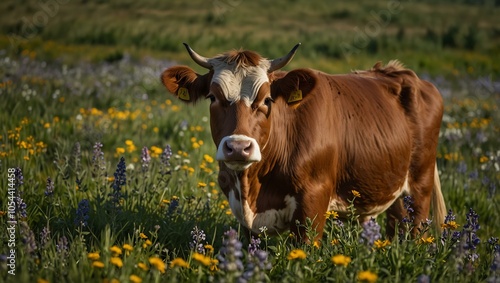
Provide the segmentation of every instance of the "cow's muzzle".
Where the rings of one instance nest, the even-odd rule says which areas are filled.
[[[255,139],[249,137],[244,135],[231,135],[223,138],[219,144],[217,153],[215,158],[219,161],[223,161],[230,169],[240,171],[244,170],[251,166],[255,162],[259,162],[261,159],[260,147],[259,146]]]

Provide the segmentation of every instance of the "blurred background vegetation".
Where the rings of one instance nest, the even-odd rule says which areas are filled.
[[[427,0],[368,0],[352,1],[344,0],[332,1],[286,0],[269,1],[215,0],[168,1],[152,0],[137,1],[127,0],[5,0],[0,2],[0,49],[13,54],[26,54],[43,60],[58,59],[70,63],[81,59],[95,61],[116,61],[125,57],[140,58],[147,56],[191,64],[181,43],[186,42],[203,55],[212,56],[227,50],[241,47],[254,50],[269,58],[281,56],[298,42],[303,43],[300,51],[289,68],[311,67],[334,73],[343,73],[355,69],[369,68],[376,62],[398,58],[417,72],[448,76],[489,76],[498,77],[500,73],[500,0],[431,1]]]

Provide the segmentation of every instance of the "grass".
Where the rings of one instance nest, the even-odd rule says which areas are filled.
[[[7,14],[0,19],[0,28],[5,35],[0,37],[0,94],[4,111],[0,111],[0,242],[0,282],[194,282],[246,280],[250,282],[416,282],[496,282],[500,276],[498,269],[500,228],[496,222],[500,213],[498,188],[500,177],[498,86],[498,39],[495,21],[498,8],[493,6],[449,3],[403,2],[404,10],[348,60],[339,48],[343,42],[353,42],[353,28],[365,28],[372,11],[383,11],[388,2],[372,1],[327,3],[294,1],[275,1],[271,6],[261,1],[167,2],[149,0],[139,3],[132,1],[87,1],[86,5],[68,0],[31,39],[22,39],[23,17],[34,18],[42,2],[29,1],[23,6],[5,0],[0,6]],[[185,40],[203,55],[210,56],[241,45],[270,57],[280,56],[300,40],[303,44],[288,69],[303,66],[339,73],[359,68],[368,68],[376,61],[398,58],[438,86],[446,102],[437,159],[445,200],[450,211],[442,234],[427,226],[416,239],[403,232],[391,241],[384,236],[384,217],[363,226],[357,224],[354,207],[349,221],[340,222],[330,213],[321,243],[296,243],[291,234],[269,237],[264,228],[259,239],[250,241],[239,237],[239,226],[216,183],[218,166],[214,159],[215,146],[211,140],[206,101],[190,108],[171,97],[159,82],[160,71],[174,63],[166,58],[194,66],[180,44]],[[477,27],[477,46],[469,49],[464,45],[469,25]],[[9,273],[12,253],[15,257],[15,277]],[[311,239],[315,235],[310,223],[303,223]],[[14,213],[8,209],[11,203],[17,207]],[[11,215],[17,222],[12,226],[9,222]]]

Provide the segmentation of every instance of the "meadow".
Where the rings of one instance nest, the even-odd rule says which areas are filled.
[[[499,224],[500,143],[498,31],[494,24],[495,6],[458,3],[453,13],[447,10],[450,4],[440,0],[431,6],[426,1],[404,2],[404,12],[397,13],[381,32],[349,59],[340,48],[342,42],[349,42],[349,27],[364,27],[371,12],[388,8],[385,1],[360,1],[360,7],[343,0],[334,8],[326,4],[311,5],[301,10],[302,1],[279,1],[250,22],[248,10],[262,6],[264,2],[213,1],[208,8],[179,1],[164,2],[149,0],[139,8],[135,1],[84,1],[88,5],[69,1],[60,4],[56,13],[30,37],[23,28],[22,18],[33,19],[43,2],[29,1],[23,7],[6,0],[0,4],[7,16],[0,19],[0,27],[5,36],[0,36],[0,129],[0,282],[500,282],[500,228]],[[240,228],[217,184],[218,166],[209,127],[208,102],[203,101],[194,106],[184,105],[166,92],[159,80],[160,71],[178,62],[193,66],[182,49],[181,41],[188,41],[201,53],[209,56],[241,45],[270,57],[282,55],[297,41],[304,43],[288,69],[304,66],[337,73],[368,68],[377,61],[398,58],[438,87],[446,103],[438,150],[438,163],[443,192],[449,212],[444,223],[427,223],[415,239],[403,231],[391,240],[384,235],[385,217],[363,225],[357,223],[354,207],[348,222],[339,220],[334,211],[329,212],[325,234],[321,242],[299,243],[288,233],[270,238],[264,226],[258,239],[247,240],[239,235]],[[276,23],[275,30],[265,29],[263,24],[287,6],[287,16]],[[415,14],[423,11],[448,19],[445,26],[440,20],[423,20]],[[474,26],[479,36],[474,40],[467,36],[468,25]],[[338,32],[325,33],[326,26],[333,18]],[[309,235],[315,236],[310,224],[305,222]],[[310,28],[298,24],[294,19],[302,19]],[[252,34],[251,24],[262,33]],[[93,15],[96,21],[81,24]],[[443,232],[437,232],[434,225],[442,226]],[[407,209],[411,210],[411,199],[407,199]],[[203,26],[212,32],[200,33]],[[176,26],[168,25],[176,21],[183,23]],[[289,31],[280,36],[276,30]],[[237,27],[249,29],[243,33]]]

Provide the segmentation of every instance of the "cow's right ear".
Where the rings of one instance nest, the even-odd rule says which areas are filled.
[[[177,96],[178,98],[187,103],[194,102],[201,98],[205,98],[209,91],[210,82],[212,76],[212,72],[202,75],[196,73],[190,68],[186,66],[175,66],[167,69],[161,74],[161,78],[162,82],[169,92]]]

